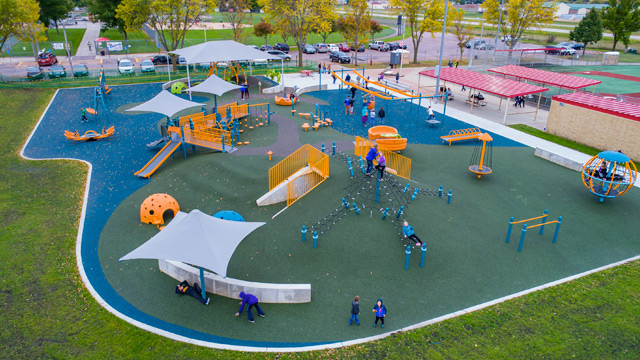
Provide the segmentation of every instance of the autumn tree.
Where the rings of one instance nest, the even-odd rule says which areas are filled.
[[[390,5],[397,8],[398,14],[404,15],[406,24],[408,25],[414,47],[414,56],[413,63],[417,63],[418,48],[426,32],[430,32],[432,37],[435,38],[434,33],[441,31],[444,18],[444,0],[390,0]]]
[[[609,30],[613,35],[613,45],[612,49],[615,50],[616,46],[619,41],[622,41],[626,49],[629,46],[631,33],[640,29],[640,0],[609,0],[608,3],[609,6],[603,9],[602,14],[603,28]]]
[[[473,25],[465,22],[464,19],[464,15],[465,11],[461,9],[454,9],[450,11],[449,17],[450,16],[454,34],[458,41],[458,45],[460,53],[460,59],[462,59],[462,55],[467,44],[473,37],[472,33]]]
[[[325,43],[327,42],[327,38],[333,33],[337,32],[337,22],[335,18],[334,19],[330,19],[330,26],[323,26],[314,28],[313,32],[321,36],[323,40],[324,44]]]
[[[118,29],[123,35],[126,43],[128,39],[128,34],[126,30],[125,22],[121,19],[117,17],[116,11],[122,0],[90,0],[88,3],[88,9],[91,14],[102,23],[102,29]]]
[[[339,27],[342,34],[352,48],[356,50],[363,44],[370,29],[371,21],[371,17],[366,0],[350,0],[345,9],[346,14],[339,20]],[[354,63],[357,67],[357,51],[354,52]]]
[[[262,6],[264,11],[273,19],[283,19],[288,23],[291,35],[298,49],[302,49],[306,43],[309,34],[315,29],[326,29],[330,27],[330,15],[334,12],[335,0],[259,0],[258,3]],[[298,56],[298,66],[302,67],[303,61],[303,54],[301,51]]]
[[[34,0],[2,0],[0,3],[0,49],[2,49],[9,38],[13,36],[29,42],[33,39],[27,33],[32,34],[34,29],[36,33],[40,33],[45,29],[39,22],[40,9],[38,3]]]
[[[272,25],[264,20],[263,18],[262,21],[254,26],[253,28],[253,32],[255,36],[264,38],[265,40],[265,45],[267,45],[268,41],[268,37],[272,35],[275,31]]]
[[[597,10],[592,9],[569,34],[569,39],[584,44],[583,55],[585,54],[587,45],[589,44],[593,44],[601,40],[603,36],[603,29],[602,20]]]
[[[546,0],[504,0],[503,14],[500,21],[500,6],[501,0],[486,0],[483,5],[485,11],[483,17],[488,23],[496,25],[500,22],[501,31],[508,36],[505,42],[510,49],[514,48],[525,30],[533,28],[540,30],[545,25],[553,22],[556,7],[555,3],[548,5]]]
[[[244,33],[244,24],[248,16],[248,12],[251,8],[253,4],[250,0],[219,0],[218,4],[221,16],[225,22],[230,24],[233,32],[233,40],[239,42],[244,42],[246,36]]]
[[[180,46],[184,46],[184,40],[187,30],[193,26],[197,21],[200,21],[203,14],[208,13],[215,7],[215,0],[123,0],[121,4],[117,7],[117,17],[123,20],[127,31],[131,31],[141,29],[145,23],[156,31],[159,40],[167,51],[175,50]],[[178,61],[173,61],[175,67]],[[172,55],[172,59],[175,60],[175,55]]]
[[[371,20],[370,23],[370,29],[369,29],[371,36],[372,40],[375,40],[375,36],[376,34],[381,32],[384,30],[380,23],[375,20]]]
[[[59,33],[58,24],[58,20],[64,19],[68,13],[73,7],[73,2],[69,0],[40,0],[40,20],[47,28],[51,21],[55,24],[56,31]],[[48,29],[44,31],[48,39]]]
[[[283,43],[287,43],[288,39],[292,36],[292,30],[286,18],[279,18],[275,20],[275,22],[274,33],[280,35],[281,38]]]

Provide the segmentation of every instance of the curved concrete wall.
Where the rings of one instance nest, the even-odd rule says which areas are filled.
[[[213,273],[205,271],[204,273],[205,277],[206,291],[218,295],[236,299],[239,299],[239,292],[243,292],[254,294],[259,298],[260,302],[269,303],[306,303],[311,301],[311,288],[310,284],[282,284],[251,282],[229,278],[225,278]],[[188,280],[192,285],[195,282],[200,282],[199,269],[181,262],[166,260],[158,260],[160,270],[178,281]]]

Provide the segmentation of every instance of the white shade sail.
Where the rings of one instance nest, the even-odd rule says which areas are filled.
[[[143,244],[118,260],[120,261],[134,259],[158,259],[179,261],[204,268],[226,277],[228,264],[235,250],[242,240],[265,222],[244,222],[224,220],[205,214],[198,210],[194,210],[189,213],[179,212],[171,222],[160,232]]]
[[[162,90],[157,96],[144,103],[127,110],[125,111],[152,112],[160,113],[170,117],[182,110],[194,107],[204,106],[205,104],[198,103],[183,99],[170,93],[166,90]]]
[[[220,96],[229,91],[242,88],[241,86],[230,83],[222,79],[215,75],[210,75],[206,80],[199,84],[188,89],[187,91],[192,92],[201,92],[208,93]]]
[[[170,53],[176,54],[185,58],[187,63],[192,64],[199,63],[220,62],[243,61],[251,61],[260,59],[273,60],[282,60],[280,57],[258,50],[254,48],[237,42],[232,40],[222,40],[218,41],[211,41],[172,51]]]

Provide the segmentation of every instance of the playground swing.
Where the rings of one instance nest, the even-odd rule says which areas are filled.
[[[478,175],[478,179],[483,175],[489,175],[492,171],[492,137],[487,133],[482,133],[478,138],[482,143],[482,145],[479,144],[475,146],[470,163],[469,170],[474,173]],[[487,143],[489,144],[488,149],[487,148]]]

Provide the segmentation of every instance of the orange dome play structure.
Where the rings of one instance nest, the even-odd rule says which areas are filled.
[[[396,151],[400,151],[405,149],[407,145],[407,139],[401,137],[398,133],[397,129],[390,126],[380,125],[369,128],[368,132],[368,136],[370,140],[375,140],[381,150]]]
[[[180,210],[179,205],[173,197],[167,194],[161,193],[157,193],[146,198],[141,205],[140,212],[140,216],[141,222],[156,225],[160,229],[161,229],[160,225],[164,225],[164,214],[169,210],[173,211],[173,216],[177,215],[178,211]]]

